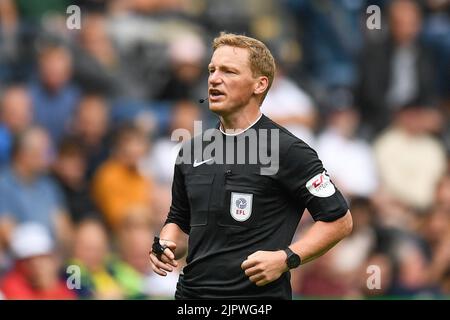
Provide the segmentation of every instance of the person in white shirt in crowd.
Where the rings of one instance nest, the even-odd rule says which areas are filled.
[[[443,144],[430,134],[426,125],[423,120],[425,116],[429,111],[427,104],[419,101],[406,104],[397,112],[393,124],[377,138],[374,144],[374,151],[380,174],[380,184],[387,195],[403,206],[423,213],[432,205],[436,189],[440,180],[445,174],[447,163],[445,150]],[[400,227],[406,225],[400,219],[397,223]],[[383,204],[389,203],[388,199],[384,199]]]
[[[143,162],[142,167],[143,171],[151,174],[158,184],[165,184],[170,186],[172,182],[174,166],[175,164],[176,158],[181,146],[174,133],[175,130],[184,130],[186,134],[189,133],[192,137],[194,134],[194,121],[202,121],[202,116],[200,108],[193,102],[188,100],[180,100],[173,107],[170,126],[168,134],[158,139],[154,142],[149,154]],[[173,133],[174,135],[172,140]]]
[[[324,164],[331,174],[333,181],[343,192],[345,196],[353,196],[370,197],[376,190],[378,186],[378,175],[373,153],[371,147],[367,142],[356,135],[360,121],[360,117],[354,106],[352,93],[348,89],[340,87],[335,89],[330,93],[328,107],[330,109],[325,130],[318,136],[316,149]]]
[[[278,66],[271,89],[267,95],[261,107],[261,111],[275,122],[281,125],[297,137],[311,146],[315,146],[314,135],[313,131],[316,120],[316,111],[314,103],[311,97],[291,79],[286,76],[281,68]]]

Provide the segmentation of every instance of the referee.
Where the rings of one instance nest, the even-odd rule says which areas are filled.
[[[187,255],[185,266],[177,284],[176,299],[292,299],[289,270],[319,257],[350,233],[352,229],[352,219],[345,200],[338,189],[334,186],[315,151],[302,141],[261,113],[260,107],[272,83],[275,71],[275,62],[270,52],[262,42],[246,36],[223,33],[213,41],[213,55],[209,65],[208,96],[210,110],[219,116],[220,122],[215,129],[216,133],[214,141],[218,146],[209,158],[197,157],[208,148],[208,143],[201,134],[185,144],[179,155],[193,160],[176,163],[172,188],[172,202],[165,225],[160,234],[160,240],[156,239],[150,257],[152,268],[157,274],[164,276],[177,266],[177,260]],[[301,217],[306,208],[315,222],[300,240],[291,243]],[[264,158],[262,154],[271,155],[270,169]]]

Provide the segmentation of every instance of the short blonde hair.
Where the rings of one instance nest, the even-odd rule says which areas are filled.
[[[237,34],[221,32],[219,37],[216,37],[213,41],[213,51],[214,51],[221,46],[229,46],[247,49],[249,52],[249,62],[253,77],[264,76],[268,77],[269,83],[267,88],[262,97],[261,104],[264,100],[273,82],[275,72],[276,68],[275,61],[270,51],[263,42],[253,38],[242,35],[237,35]]]

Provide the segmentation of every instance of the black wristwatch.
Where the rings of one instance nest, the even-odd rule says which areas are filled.
[[[295,254],[289,247],[285,249],[284,250],[287,255],[287,257],[286,262],[289,269],[293,269],[298,267],[301,263],[301,259],[299,255]]]

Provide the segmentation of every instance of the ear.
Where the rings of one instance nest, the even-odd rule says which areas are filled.
[[[254,93],[255,95],[259,95],[265,92],[267,89],[269,85],[269,80],[267,76],[260,76],[259,78],[258,76],[258,81],[257,81],[255,86]]]

